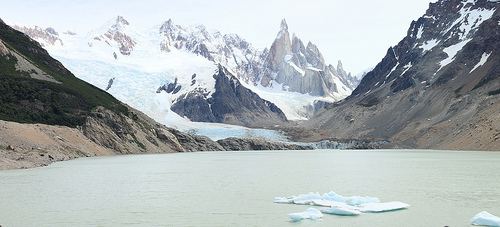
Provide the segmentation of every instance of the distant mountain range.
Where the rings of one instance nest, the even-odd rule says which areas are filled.
[[[330,105],[314,118],[303,125],[308,129],[318,129],[316,133],[309,133],[310,140],[320,137],[385,139],[400,147],[470,149],[500,149],[500,23],[499,0],[440,0],[431,4],[425,15],[412,22],[406,36],[396,45],[389,48],[386,55],[374,69],[365,75],[359,85],[348,98],[338,103]]]
[[[326,64],[319,49],[310,42],[306,45],[294,34],[291,39],[285,19],[282,21],[280,30],[270,49],[258,50],[249,43],[235,34],[223,34],[217,31],[209,31],[203,25],[191,26],[175,25],[171,19],[151,28],[138,28],[123,17],[119,16],[87,34],[76,34],[70,31],[60,32],[53,28],[13,26],[18,30],[23,32],[38,42],[78,77],[108,92],[122,101],[142,111],[156,120],[170,126],[178,126],[187,125],[191,121],[224,123],[255,127],[267,127],[285,123],[290,120],[305,120],[312,116],[318,107],[346,98],[360,81],[344,70],[340,61],[336,67]]]
[[[431,4],[425,14],[411,23],[406,36],[395,46],[389,47],[384,58],[359,81],[344,70],[340,62],[335,67],[326,63],[317,47],[311,43],[305,44],[295,35],[290,35],[287,23],[283,20],[276,38],[269,49],[259,50],[237,35],[208,30],[203,26],[179,26],[169,20],[151,28],[138,28],[122,17],[117,17],[101,27],[86,34],[76,34],[72,32],[60,32],[53,28],[15,27],[41,44],[79,78],[107,91],[119,100],[143,112],[158,122],[181,129],[210,130],[207,134],[223,134],[225,139],[233,128],[224,124],[213,128],[206,123],[198,124],[192,121],[225,123],[253,127],[277,128],[287,132],[292,139],[307,142],[324,140],[345,141],[374,141],[400,148],[469,149],[497,150],[500,146],[500,18],[499,0],[439,0]],[[57,79],[33,69],[27,71],[39,79],[49,81]],[[276,139],[275,131],[258,131]],[[239,132],[250,129],[238,128]]]
[[[312,147],[271,141],[272,137],[268,135],[266,139],[258,138],[250,138],[252,131],[244,138],[227,138],[216,142],[207,137],[195,135],[170,128],[156,122],[141,112],[126,105],[104,91],[76,77],[58,61],[54,59],[36,42],[24,34],[10,27],[0,20],[0,163],[0,169],[21,168],[29,168],[47,165],[53,162],[83,157],[120,154],[155,153],[234,150],[253,149],[257,150],[304,149],[312,149]],[[221,67],[218,71],[218,81],[233,80]],[[229,134],[234,128],[226,127],[224,133]],[[261,107],[262,103],[254,103],[257,107]],[[228,82],[230,87],[236,84]]]

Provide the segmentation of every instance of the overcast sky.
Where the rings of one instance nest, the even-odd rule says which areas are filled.
[[[290,32],[298,35],[304,42],[311,41],[319,47],[328,63],[336,65],[337,60],[342,60],[345,69],[357,74],[377,64],[390,46],[394,45],[406,35],[410,22],[423,15],[431,0],[360,0],[356,1],[346,0],[257,0],[247,1],[225,0],[79,0],[0,0],[0,18],[9,23],[47,26],[51,26],[59,30],[70,30],[81,33],[100,26],[117,15],[121,15],[138,26],[153,26],[171,18],[178,25],[202,24],[211,29],[217,29],[224,33],[236,33],[249,41],[259,48],[269,47],[277,34],[281,19],[286,18]]]

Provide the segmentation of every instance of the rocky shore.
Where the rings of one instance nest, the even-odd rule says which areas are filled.
[[[140,112],[132,110],[132,117],[122,114],[117,114],[104,108],[97,108],[87,119],[84,125],[78,128],[72,128],[64,126],[57,126],[42,124],[26,124],[0,120],[0,170],[34,168],[48,165],[54,162],[84,157],[131,154],[171,153],[180,152],[213,151],[272,150],[301,150],[312,149],[314,147],[267,141],[263,139],[251,138],[247,139],[235,138],[229,138],[215,142],[206,137],[188,134],[159,124]]]

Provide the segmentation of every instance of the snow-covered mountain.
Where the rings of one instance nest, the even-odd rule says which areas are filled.
[[[353,94],[340,103],[330,106],[308,124],[312,128],[327,131],[322,133],[340,138],[374,138],[391,140],[403,146],[416,147],[425,147],[490,149],[499,146],[500,124],[500,42],[500,0],[440,0],[431,4],[425,14],[417,20],[412,22],[406,36],[396,45],[389,48],[386,55],[374,69],[365,75]]]
[[[59,60],[77,76],[112,94],[126,103],[146,113],[158,121],[168,125],[179,124],[180,120],[189,121],[197,121],[227,123],[254,127],[275,125],[288,120],[298,120],[310,117],[318,103],[338,101],[351,93],[357,83],[356,78],[345,72],[340,62],[338,66],[326,65],[317,47],[310,43],[305,47],[295,35],[292,40],[285,40],[283,34],[288,37],[288,27],[283,20],[278,36],[269,50],[259,50],[237,35],[210,31],[201,25],[193,26],[179,26],[169,20],[151,28],[143,28],[137,27],[123,17],[119,16],[86,34],[76,34],[69,31],[61,33],[52,28],[14,26],[19,30],[41,43],[53,57]],[[231,90],[220,86],[233,86]],[[221,73],[230,80],[222,79]],[[232,91],[221,94],[221,90]],[[232,105],[226,105],[229,99]]]

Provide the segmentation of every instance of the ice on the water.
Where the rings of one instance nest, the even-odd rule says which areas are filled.
[[[308,208],[307,210],[303,212],[293,213],[288,214],[290,221],[295,222],[301,221],[305,219],[309,219],[314,220],[319,219],[324,216],[323,215],[318,209],[314,208]]]
[[[500,218],[485,211],[482,211],[474,216],[471,220],[471,224],[473,225],[484,226],[496,227],[500,227]]]
[[[289,218],[293,221],[299,221],[305,219],[315,219],[319,218],[321,213],[348,216],[356,216],[362,213],[376,213],[400,210],[408,208],[410,205],[399,201],[387,202],[381,202],[377,197],[361,196],[342,196],[332,191],[321,195],[320,193],[313,193],[301,194],[296,196],[280,197],[275,197],[273,201],[276,203],[286,204],[309,205],[327,207],[320,210],[320,211],[314,208],[310,208],[304,212],[289,214]]]
[[[398,210],[405,209],[409,207],[409,204],[397,201],[393,201],[395,202],[374,203],[370,203],[364,204],[359,206],[359,210],[362,212],[370,212],[374,213],[392,211]]]
[[[345,203],[349,205],[358,206],[367,203],[376,203],[381,201],[377,197],[362,196],[343,196],[331,191],[322,195],[319,193],[315,193],[311,192],[306,194],[301,194],[297,196],[283,197],[275,197],[274,202],[277,203],[290,203],[302,205],[313,205],[313,201],[317,200],[341,202]]]
[[[361,214],[362,213],[358,210],[354,208],[350,208],[347,204],[347,206],[333,206],[329,208],[322,209],[321,212],[328,214],[338,215],[345,216],[356,216]]]
[[[293,197],[275,197],[273,201],[274,203],[278,203],[289,204],[293,203]]]

